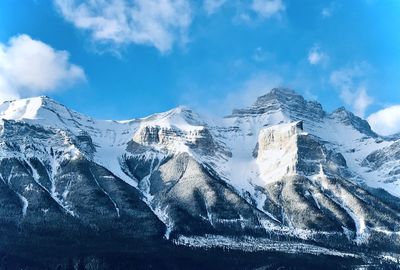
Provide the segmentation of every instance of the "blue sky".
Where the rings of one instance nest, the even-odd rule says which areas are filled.
[[[291,87],[309,99],[317,99],[329,112],[342,105],[358,115],[369,119],[375,129],[384,135],[400,131],[400,26],[400,0],[319,1],[313,0],[135,0],[1,0],[0,5],[0,96],[1,100],[39,95],[47,95],[76,110],[98,118],[123,119],[144,116],[185,104],[201,112],[222,115],[229,113],[232,108],[248,105],[257,97],[275,86]]]

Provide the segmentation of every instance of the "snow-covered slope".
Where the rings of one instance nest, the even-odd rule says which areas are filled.
[[[399,240],[400,220],[400,163],[398,142],[379,136],[373,132],[366,121],[341,108],[331,113],[326,113],[318,102],[306,100],[292,90],[277,88],[258,98],[251,107],[234,110],[232,114],[218,121],[218,125],[209,122],[188,108],[180,107],[144,118],[121,121],[96,120],[71,110],[47,97],[41,97],[5,102],[0,108],[0,193],[8,194],[10,209],[16,208],[15,218],[35,220],[49,212],[56,220],[60,211],[75,219],[94,224],[98,213],[105,213],[99,220],[112,216],[113,220],[135,220],[134,212],[149,223],[156,224],[156,229],[147,233],[173,239],[182,235],[236,235],[293,239],[318,242],[327,246],[340,246],[341,241],[361,245],[374,242],[377,247],[385,240],[395,247]],[[133,206],[129,196],[144,203]],[[121,224],[121,230],[126,231],[125,225]]]
[[[394,142],[380,137],[372,131],[367,122],[341,107],[332,113],[326,113],[322,108],[320,104],[314,101],[307,101],[301,96],[289,89],[274,89],[267,94],[258,98],[256,102],[250,107],[246,109],[234,110],[232,115],[226,117],[226,130],[233,131],[226,134],[227,145],[231,145],[232,150],[241,152],[236,155],[238,159],[244,153],[236,149],[245,146],[247,153],[247,159],[251,164],[254,160],[250,154],[257,142],[257,138],[263,128],[283,123],[289,123],[297,121],[302,121],[305,132],[318,138],[327,148],[343,155],[350,170],[352,179],[360,183],[366,183],[374,187],[379,187],[385,189],[393,195],[400,196],[400,178],[395,184],[387,185],[385,179],[377,179],[376,172],[372,171],[366,167],[363,161],[369,154],[379,149],[383,149]],[[247,164],[243,167],[250,167],[253,165]],[[254,169],[246,170],[250,174]]]

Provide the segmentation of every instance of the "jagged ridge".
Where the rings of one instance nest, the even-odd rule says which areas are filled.
[[[385,240],[389,251],[398,244],[400,223],[399,182],[396,177],[400,160],[391,154],[398,143],[380,137],[373,132],[366,121],[341,108],[330,114],[325,112],[319,103],[306,100],[292,90],[277,88],[258,98],[250,108],[235,110],[218,127],[208,123],[190,109],[183,107],[144,118],[125,121],[108,121],[96,120],[73,111],[46,97],[41,97],[3,103],[0,107],[0,187],[2,204],[7,206],[1,218],[11,229],[22,221],[28,232],[33,233],[41,226],[60,232],[73,229],[65,224],[79,224],[89,234],[95,233],[90,226],[96,225],[98,231],[112,231],[112,235],[123,238],[128,234],[136,236],[127,238],[126,243],[147,237],[177,239],[181,236],[210,235],[269,237],[314,241],[326,246],[341,247],[344,242],[354,245],[374,243],[378,247]],[[386,174],[381,173],[382,164],[390,159],[390,164],[385,167]],[[143,224],[132,229],[126,224]],[[141,231],[142,226],[153,229]]]

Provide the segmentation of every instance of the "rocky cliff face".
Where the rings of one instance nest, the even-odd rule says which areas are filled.
[[[272,241],[305,243],[349,251],[362,247],[371,247],[378,252],[390,252],[400,247],[400,165],[398,141],[380,137],[371,130],[368,123],[342,108],[330,114],[325,112],[319,103],[307,100],[289,89],[273,89],[248,108],[235,110],[217,126],[207,122],[194,112],[183,107],[145,118],[119,122],[96,120],[73,111],[48,98],[43,97],[7,102],[0,106],[0,201],[1,243],[13,249],[16,238],[20,246],[43,240],[43,245],[68,247],[80,237],[87,239],[85,245],[107,249],[119,242],[119,249],[132,248],[139,243],[159,243],[166,240],[178,244],[201,246],[229,246],[246,249],[239,237],[251,237],[256,244],[261,239]]]
[[[369,168],[369,172],[375,173],[378,180],[380,182],[397,185],[400,178],[400,162],[399,164],[400,156],[400,141],[395,141],[395,142],[381,149],[379,149],[371,153],[362,161],[362,165]]]

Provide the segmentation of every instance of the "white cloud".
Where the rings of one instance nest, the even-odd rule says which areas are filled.
[[[257,62],[264,62],[268,59],[272,57],[272,55],[264,50],[262,47],[257,47],[254,51],[253,56],[252,54],[252,59]]]
[[[272,88],[279,87],[283,81],[281,77],[276,74],[269,72],[261,72],[252,75],[249,79],[244,82],[239,88],[230,93],[226,96],[224,101],[225,107],[230,109],[235,108],[242,108],[250,105],[256,101],[257,97],[267,94]]]
[[[321,15],[324,17],[330,17],[332,15],[332,11],[331,9],[327,7],[328,8],[323,8],[321,12]]]
[[[248,24],[248,23],[252,22],[252,18],[248,12],[246,11],[248,10],[240,10],[233,19],[234,22],[240,23],[244,23]]]
[[[86,79],[83,69],[76,65],[69,63],[69,54],[65,51],[57,51],[48,45],[38,40],[34,40],[27,35],[20,35],[11,38],[7,44],[0,43],[0,101],[18,98],[22,96],[35,95],[57,90],[66,84],[71,84],[77,81]]]
[[[373,98],[368,95],[365,87],[361,86],[353,95],[353,103],[354,113],[362,118],[365,117],[365,112],[369,105],[370,105],[374,102]]]
[[[353,111],[357,116],[364,117],[366,109],[373,103],[373,98],[368,95],[367,90],[366,81],[366,77],[367,73],[370,68],[366,62],[362,62],[332,72],[330,78],[331,84],[340,90],[340,97],[346,104],[351,106]]]
[[[213,14],[227,2],[227,0],[204,0],[203,5],[205,10],[207,14],[211,15]]]
[[[373,130],[379,134],[384,135],[391,135],[400,132],[400,105],[394,105],[381,110],[374,113],[370,115],[367,119]]]
[[[256,101],[257,97],[267,94],[270,90],[281,85],[283,81],[281,77],[274,73],[268,72],[261,72],[252,75],[249,79],[240,84],[238,88],[230,90],[226,96],[221,100],[217,100],[213,103],[209,104],[210,110],[217,114],[222,115],[230,114],[234,108],[243,108],[252,105]]]
[[[64,18],[78,28],[90,32],[94,41],[112,44],[118,46],[126,44],[142,44],[156,47],[159,51],[164,52],[169,51],[175,43],[185,43],[187,40],[187,32],[192,20],[191,7],[188,0],[78,0],[54,0],[57,7]]]
[[[208,90],[218,92],[222,94],[209,99],[205,99],[203,94],[204,88],[199,85],[194,85],[190,83],[185,86],[185,89],[191,89],[191,91],[187,91],[182,93],[180,104],[181,103],[188,105],[205,117],[210,117],[210,120],[216,121],[215,116],[225,116],[230,114],[234,108],[243,108],[252,105],[259,96],[267,94],[272,88],[281,86],[283,79],[278,75],[268,71],[263,71],[254,74],[245,80],[233,86],[222,85],[209,85]]]
[[[253,0],[251,7],[251,9],[261,16],[267,18],[274,16],[285,10],[285,6],[282,0]]]
[[[310,50],[308,54],[308,62],[313,65],[324,64],[326,64],[328,60],[328,56],[326,53],[322,52],[320,47],[318,45],[314,45]]]
[[[327,18],[331,17],[335,11],[338,7],[338,6],[337,2],[330,2],[332,3],[328,3],[330,4],[326,6],[321,10],[321,13],[322,17]]]
[[[304,91],[304,97],[308,100],[316,100],[314,101],[318,100],[318,96],[309,89],[307,87]]]
[[[13,100],[19,98],[19,96],[18,92],[12,89],[9,84],[1,74],[0,77],[0,104],[4,101],[9,100]]]

